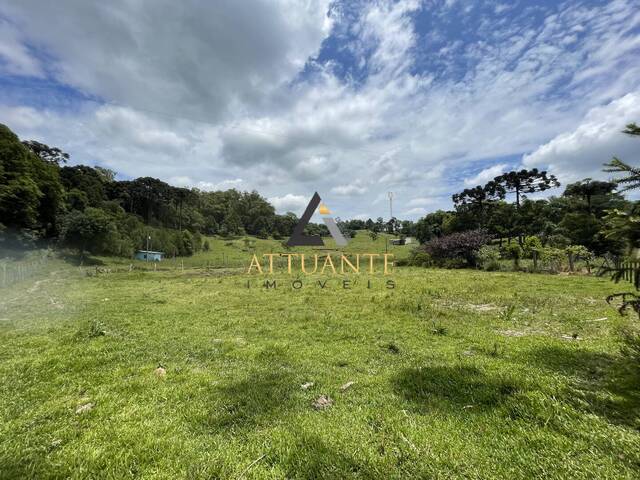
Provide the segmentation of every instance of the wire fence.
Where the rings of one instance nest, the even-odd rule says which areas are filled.
[[[48,264],[48,256],[44,255],[42,257],[37,259],[24,261],[0,261],[0,288],[5,288],[16,283],[37,275],[41,273]]]

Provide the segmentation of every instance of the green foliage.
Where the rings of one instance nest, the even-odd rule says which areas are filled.
[[[517,242],[513,242],[503,246],[503,253],[505,257],[516,261],[520,260],[523,256],[523,250]]]
[[[495,271],[500,270],[500,253],[498,248],[494,246],[488,245],[483,245],[478,251],[477,257],[478,259],[478,265],[483,269],[489,271]]]
[[[8,127],[0,124],[0,220],[4,226],[17,230],[26,229],[36,230],[45,235],[52,235],[57,233],[56,219],[61,207],[63,192],[59,177],[57,164],[44,161],[21,143],[18,138]]]
[[[576,258],[587,260],[592,260],[594,257],[593,253],[586,248],[585,246],[581,245],[569,245],[565,250],[567,254],[571,255]]]
[[[603,230],[604,236],[608,239],[619,242],[624,245],[628,252],[640,246],[640,216],[634,208],[627,211],[623,211],[615,209],[609,212],[604,220],[605,224]]]
[[[566,257],[564,249],[562,249],[551,247],[544,247],[539,252],[539,258],[542,266],[548,269],[553,272],[557,272],[561,270],[563,262]]]
[[[408,265],[412,266],[421,267],[429,267],[433,265],[433,260],[429,254],[425,252],[422,252],[418,250],[414,250],[408,259]]]
[[[547,241],[547,245],[552,248],[559,249],[563,249],[567,247],[571,244],[571,240],[565,236],[561,234],[555,234],[548,237]]]
[[[114,225],[109,216],[103,211],[99,209],[89,207],[84,211],[73,210],[64,217],[60,239],[63,245],[78,249],[80,253],[86,252],[97,253],[110,253],[111,245],[108,244],[110,239],[109,233],[113,231]]]
[[[438,211],[428,214],[417,222],[415,226],[415,234],[417,239],[421,244],[426,242],[435,237],[439,237],[448,232],[446,229],[445,224],[447,220],[453,214],[440,210]]]
[[[614,158],[604,166],[608,167],[603,170],[608,173],[618,173],[624,175],[613,180],[618,184],[622,186],[620,192],[637,189],[640,188],[640,168],[634,167],[622,161],[616,157],[612,157]]]
[[[524,239],[522,248],[523,252],[523,256],[526,258],[532,258],[535,252],[539,251],[543,248],[542,242],[539,237],[535,236],[529,236]]]

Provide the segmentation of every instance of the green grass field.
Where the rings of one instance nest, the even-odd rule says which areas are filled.
[[[396,289],[386,289],[383,277],[354,277],[350,290],[343,290],[340,277],[329,278],[324,290],[314,284],[320,277],[305,280],[302,289],[292,290],[288,275],[271,276],[281,282],[277,289],[246,288],[246,276],[240,269],[199,269],[224,247],[215,244],[211,252],[185,261],[185,270],[123,271],[88,276],[84,270],[53,259],[41,273],[0,291],[0,478],[558,478],[637,479],[640,475],[640,399],[621,356],[617,328],[634,319],[620,316],[603,298],[620,287],[596,277],[402,268],[393,273]],[[313,405],[323,395],[331,399],[330,405],[320,410]],[[235,254],[239,261],[248,257],[240,241]],[[258,240],[255,249],[276,247]]]

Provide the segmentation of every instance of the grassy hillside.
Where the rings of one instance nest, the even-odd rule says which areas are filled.
[[[396,289],[388,290],[379,276],[368,289],[365,276],[343,291],[340,278],[330,278],[324,290],[308,279],[300,290],[293,290],[284,275],[278,289],[245,288],[246,275],[198,270],[115,273],[87,277],[78,269],[61,268],[37,280],[31,278],[0,291],[0,478],[310,478],[637,478],[640,474],[639,398],[625,376],[615,329],[626,321],[602,300],[614,288],[608,281],[591,277],[410,269],[395,272]],[[221,240],[213,247],[237,252],[237,259],[248,253]],[[332,399],[324,410],[313,406],[322,395]],[[256,251],[270,244],[256,241]]]
[[[327,253],[359,253],[384,252],[393,253],[396,259],[406,258],[416,245],[395,246],[391,245],[391,239],[398,237],[381,233],[374,242],[366,231],[358,231],[346,247],[340,248],[336,246],[334,240],[330,237],[324,239],[325,247],[296,247],[294,251],[285,247],[286,240],[261,239],[249,236],[233,238],[207,237],[211,250],[199,252],[190,257],[167,258],[155,266],[156,269],[170,269],[195,267],[196,268],[210,267],[215,268],[229,267],[234,268],[248,268],[253,254],[261,258],[262,254],[269,253],[282,253],[291,252],[323,255]],[[126,267],[132,264],[138,268],[145,269],[154,269],[153,262],[149,262],[127,259],[119,259],[112,257],[97,257],[101,262],[107,265]]]

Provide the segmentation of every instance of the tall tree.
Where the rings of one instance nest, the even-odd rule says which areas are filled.
[[[583,198],[587,205],[588,214],[592,212],[592,201],[593,197],[607,195],[613,193],[617,186],[615,182],[593,180],[589,178],[567,185],[567,186],[562,196],[574,196]]]
[[[0,222],[5,226],[18,230],[27,229],[34,230],[40,235],[53,235],[57,233],[56,219],[61,207],[63,189],[59,179],[58,168],[55,163],[44,161],[19,141],[18,137],[6,126],[0,124]]]
[[[56,147],[52,147],[34,140],[21,141],[24,146],[44,161],[55,164],[66,163],[69,158],[69,154]]]
[[[639,188],[640,188],[640,168],[633,167],[614,156],[610,162],[605,164],[604,172],[611,173],[617,173],[625,175],[613,180],[618,184],[624,185],[620,192],[622,192]],[[629,123],[623,132],[624,133],[631,136],[640,136],[640,128],[635,123]]]
[[[489,193],[501,199],[505,199],[507,194],[515,194],[516,198],[516,207],[519,208],[522,200],[527,194],[544,191],[556,187],[560,186],[560,184],[554,175],[550,175],[545,171],[540,171],[535,168],[530,170],[523,169],[519,171],[514,171],[508,172],[496,177],[487,186]]]

